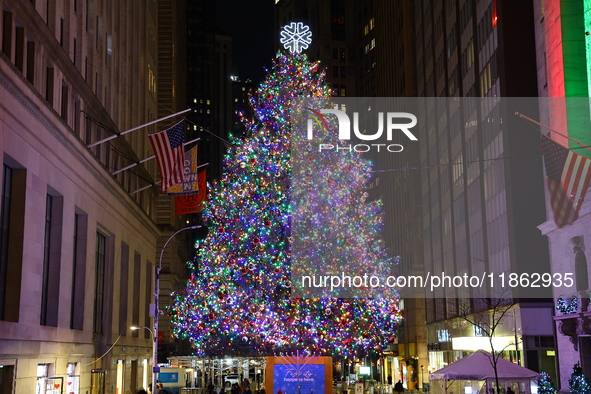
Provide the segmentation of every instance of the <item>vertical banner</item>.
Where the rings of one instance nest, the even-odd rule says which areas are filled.
[[[193,194],[175,196],[175,207],[176,215],[179,215],[191,213],[198,213],[202,211],[203,207],[203,203],[206,199],[207,194],[206,177],[206,169],[198,173],[198,192]]]
[[[197,163],[197,150],[198,146],[197,145],[185,152],[184,165],[183,171],[184,177],[184,181],[173,185],[167,189],[167,194],[177,196],[197,193],[199,191]]]

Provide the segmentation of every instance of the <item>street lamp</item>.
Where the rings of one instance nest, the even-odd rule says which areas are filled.
[[[157,373],[159,373],[158,361],[158,320],[160,312],[159,307],[160,277],[160,272],[162,268],[162,259],[165,248],[175,235],[183,231],[196,229],[202,227],[201,225],[196,225],[194,226],[186,227],[179,230],[172,234],[165,243],[161,250],[158,266],[156,268],[155,291],[154,296],[154,306],[152,310],[154,315],[153,326],[153,366],[152,393],[156,393]],[[141,328],[147,328],[146,326]]]
[[[145,329],[149,330],[152,338],[154,338],[154,333],[151,328],[144,326],[131,326],[130,329],[133,330],[138,330],[142,328]]]

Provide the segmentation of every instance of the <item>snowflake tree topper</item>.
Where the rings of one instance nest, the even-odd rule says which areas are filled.
[[[301,22],[292,22],[288,25],[286,25],[282,28],[280,42],[284,47],[292,53],[299,53],[304,50],[307,49],[312,40],[311,39],[312,33],[307,25],[305,25]]]

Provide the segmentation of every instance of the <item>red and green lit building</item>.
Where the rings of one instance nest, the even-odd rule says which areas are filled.
[[[591,157],[591,151],[564,136],[586,145],[591,144],[589,94],[591,87],[591,0],[548,0],[534,1],[537,57],[538,93],[540,98],[540,123],[556,131],[551,133],[552,139],[586,157]],[[562,294],[559,289],[554,291],[555,303],[562,297],[567,307],[556,309],[554,318],[556,325],[557,349],[561,392],[568,390],[568,382],[575,363],[580,363],[587,376],[591,375],[591,329],[586,322],[591,314],[588,310],[589,298],[589,277],[586,260],[585,242],[590,243],[591,233],[589,223],[591,219],[591,205],[588,200],[581,206],[578,219],[571,224],[560,228],[554,223],[549,194],[546,190],[547,221],[538,228],[548,237],[552,273],[575,273],[577,289],[568,294]],[[549,131],[542,127],[544,133]]]

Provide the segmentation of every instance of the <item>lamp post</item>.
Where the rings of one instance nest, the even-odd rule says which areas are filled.
[[[196,229],[202,227],[201,225],[196,225],[183,228],[172,234],[165,243],[161,250],[158,267],[157,265],[156,270],[155,288],[153,313],[154,315],[153,322],[153,366],[152,389],[152,393],[156,393],[157,373],[159,373],[158,360],[158,321],[160,312],[159,307],[160,277],[160,272],[162,268],[162,259],[165,248],[172,239],[175,236],[182,231]]]

